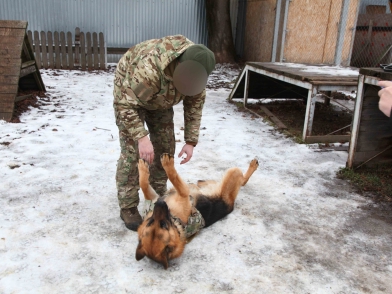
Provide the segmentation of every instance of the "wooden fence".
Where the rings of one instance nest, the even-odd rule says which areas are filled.
[[[79,28],[75,28],[74,39],[71,32],[49,32],[28,31],[28,37],[33,50],[38,68],[51,69],[75,69],[79,68],[83,70],[91,70],[106,69],[106,48],[103,33],[81,33]]]

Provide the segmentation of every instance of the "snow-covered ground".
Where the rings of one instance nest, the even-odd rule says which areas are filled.
[[[49,101],[39,109],[33,108],[22,116],[20,124],[0,123],[0,293],[275,293],[392,293],[392,219],[368,199],[355,193],[346,182],[335,178],[335,172],[346,164],[347,152],[323,152],[298,144],[278,133],[268,124],[245,113],[237,112],[235,106],[226,102],[230,90],[223,88],[208,90],[200,134],[200,141],[190,162],[180,166],[178,159],[176,167],[184,179],[191,182],[201,179],[218,179],[228,167],[238,166],[245,170],[253,157],[259,158],[260,166],[239,194],[234,210],[229,216],[203,231],[186,246],[183,256],[171,262],[168,270],[164,270],[161,265],[147,259],[137,262],[134,257],[137,243],[137,234],[125,228],[119,216],[114,176],[119,152],[118,135],[112,108],[112,72],[91,73],[75,71],[43,70],[42,75],[48,91]],[[175,130],[177,138],[177,154],[183,143],[183,131],[182,104],[175,107]],[[214,77],[225,74],[222,66]]]

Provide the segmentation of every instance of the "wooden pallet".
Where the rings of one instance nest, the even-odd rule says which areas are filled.
[[[25,21],[16,21],[0,20],[0,103],[0,118],[6,121],[10,121],[13,114],[15,101],[21,100],[17,97],[19,89],[26,90],[31,90],[46,91],[45,87],[36,64],[33,52],[26,33],[28,23]]]

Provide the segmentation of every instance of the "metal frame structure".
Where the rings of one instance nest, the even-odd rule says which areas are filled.
[[[251,71],[279,81],[295,85],[308,90],[306,111],[304,121],[302,140],[307,143],[331,143],[336,142],[349,141],[350,137],[349,135],[339,135],[317,136],[311,136],[317,96],[320,91],[357,91],[357,83],[349,82],[345,84],[341,82],[339,83],[334,83],[328,80],[322,81],[306,81],[297,79],[263,69],[254,67],[249,63],[247,63],[237,80],[229,96],[229,100],[237,99],[233,97],[241,81],[245,78],[244,94],[243,101],[244,106],[246,107],[248,98],[249,84],[249,72]]]

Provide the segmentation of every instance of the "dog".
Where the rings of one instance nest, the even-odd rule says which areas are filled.
[[[208,227],[233,211],[235,200],[241,186],[245,185],[253,173],[259,166],[257,159],[251,161],[248,169],[244,175],[239,168],[231,168],[227,170],[220,182],[210,180],[206,181],[199,181],[195,184],[186,184],[179,175],[174,166],[174,157],[168,154],[162,154],[161,159],[162,165],[174,188],[170,189],[161,199],[149,183],[149,164],[140,158],[138,164],[140,186],[146,200],[145,217],[137,232],[139,240],[136,251],[136,261],[142,260],[145,256],[163,265],[166,270],[169,265],[169,260],[179,257],[183,252],[187,239],[204,227]]]

